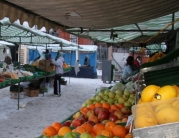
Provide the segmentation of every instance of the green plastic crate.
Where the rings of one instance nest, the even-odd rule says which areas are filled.
[[[4,80],[6,84],[4,85],[8,85],[11,84],[11,79],[7,79],[5,80]]]
[[[14,84],[19,82],[21,80],[17,79],[12,79],[11,82],[11,84]]]
[[[19,77],[20,81],[25,81],[26,79],[26,77]]]
[[[3,87],[3,82],[0,82],[0,88]]]
[[[26,79],[28,81],[32,80],[33,78],[34,80],[34,76],[27,76]]]

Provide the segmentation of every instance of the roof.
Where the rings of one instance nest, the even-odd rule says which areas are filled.
[[[173,35],[173,31],[178,27],[178,22],[170,26],[167,31],[163,32],[151,39],[151,37],[158,33],[162,29],[168,24],[174,21],[179,17],[178,13],[179,5],[179,0],[157,0],[153,1],[149,0],[136,0],[134,1],[118,0],[69,0],[71,1],[65,0],[37,0],[29,0],[31,1],[23,0],[4,0],[0,2],[0,18],[9,17],[12,23],[18,19],[19,19],[22,24],[24,21],[28,21],[30,27],[37,25],[39,29],[45,26],[47,30],[51,28],[62,29],[65,31],[68,29],[72,29],[77,28],[77,32],[70,32],[75,34],[90,38],[96,41],[100,41],[110,43],[116,43],[132,41],[135,43],[146,42],[150,44],[161,43],[163,39],[169,36]],[[118,33],[118,37],[114,40],[110,38],[112,28],[117,35]]]
[[[11,22],[13,22],[17,19],[20,19],[21,23],[25,21],[28,21],[31,27],[36,24],[40,28],[46,26],[47,28],[56,27],[66,28],[71,27],[79,27],[91,29],[100,29],[116,27],[125,25],[134,24],[140,22],[142,22],[159,17],[178,11],[179,7],[179,0],[153,0],[155,1],[147,0],[134,0],[132,1],[120,0],[77,0],[21,0],[4,0],[0,2],[0,8],[3,12],[0,12],[0,18],[7,17],[11,18]]]
[[[73,46],[77,47],[79,45],[74,43],[73,43],[61,38],[53,36],[49,34],[43,32],[39,30],[31,28],[26,24],[22,25],[17,22],[11,23],[8,17],[7,19],[6,17],[1,20],[0,21],[0,38],[4,40],[12,43],[25,44],[34,44],[32,43],[39,44],[50,44],[57,43],[61,45],[59,46]]]

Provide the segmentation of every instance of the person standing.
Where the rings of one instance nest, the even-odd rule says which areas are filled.
[[[54,61],[54,59],[51,59],[51,63],[55,65],[55,73],[54,88],[54,95],[57,96],[61,96],[61,85],[60,80],[61,82],[61,77],[63,74],[63,64],[64,60],[63,56],[63,52],[58,52],[56,57]],[[57,82],[58,80],[58,84]],[[58,86],[59,84],[59,88]]]
[[[78,60],[75,62],[75,66],[74,66],[76,77],[79,71],[80,71],[79,66],[79,60]]]
[[[139,70],[141,63],[141,62],[140,58],[141,60],[140,56],[137,56],[135,60],[134,59],[134,64]]]
[[[132,56],[128,56],[128,58],[126,60],[126,66],[124,68],[121,79],[123,81],[125,81],[130,77],[134,75],[138,72],[138,69],[135,67],[134,62],[134,57]]]
[[[90,60],[88,55],[86,55],[84,61],[84,66],[90,67]]]

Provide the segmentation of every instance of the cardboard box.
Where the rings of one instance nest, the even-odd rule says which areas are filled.
[[[48,60],[40,60],[39,63],[38,68],[47,72],[52,72],[54,69],[54,65]]]
[[[15,99],[17,99],[18,97],[18,92],[14,91],[10,91],[10,98]],[[22,100],[25,96],[25,92],[20,92],[19,95],[20,100],[21,98]]]
[[[26,96],[33,97],[38,97],[39,93],[39,89],[30,89],[26,88],[24,89],[25,91]]]

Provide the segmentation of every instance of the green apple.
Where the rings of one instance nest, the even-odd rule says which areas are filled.
[[[87,105],[88,104],[84,103],[83,102],[82,107],[86,107]]]
[[[109,97],[106,95],[102,98],[107,101]]]
[[[99,95],[97,95],[96,98],[95,98],[97,102],[101,101],[103,98]]]
[[[65,134],[63,138],[77,138],[77,135],[76,134],[72,132],[69,132]]]
[[[111,104],[115,103],[114,102],[114,99],[110,98],[109,98],[107,102]]]
[[[123,92],[120,90],[116,90],[115,93],[118,94],[123,95]]]
[[[93,100],[89,99],[85,101],[86,105],[89,105],[93,103]]]
[[[104,92],[105,95],[108,95],[110,91],[109,89],[106,89]]]
[[[92,138],[92,137],[89,133],[85,132],[86,133],[82,133],[80,136],[80,138]]]
[[[131,93],[128,91],[124,91],[124,95],[130,96]]]
[[[129,96],[127,95],[123,95],[123,98],[126,100],[128,100]]]
[[[94,101],[96,96],[93,96],[91,99]]]
[[[48,136],[44,136],[41,138],[51,138]]]
[[[119,136],[115,136],[112,138],[121,138]]]
[[[115,93],[113,92],[109,92],[108,96],[111,98],[114,98],[115,97]]]
[[[131,106],[132,104],[128,101],[127,100],[124,104],[124,106]]]
[[[120,94],[116,94],[115,97],[115,99],[118,99],[123,96]]]
[[[102,103],[103,103],[107,102],[104,100],[99,101]]]
[[[102,97],[105,95],[104,92],[101,92],[97,95],[100,95]]]
[[[98,138],[110,138],[102,135],[99,135],[95,137]]]
[[[131,98],[135,98],[135,95],[134,94],[130,94],[129,98],[130,97]]]
[[[122,97],[121,96],[118,100],[118,103],[121,104],[122,103],[123,104],[126,100]]]
[[[51,138],[63,138],[63,136],[56,135]]]

